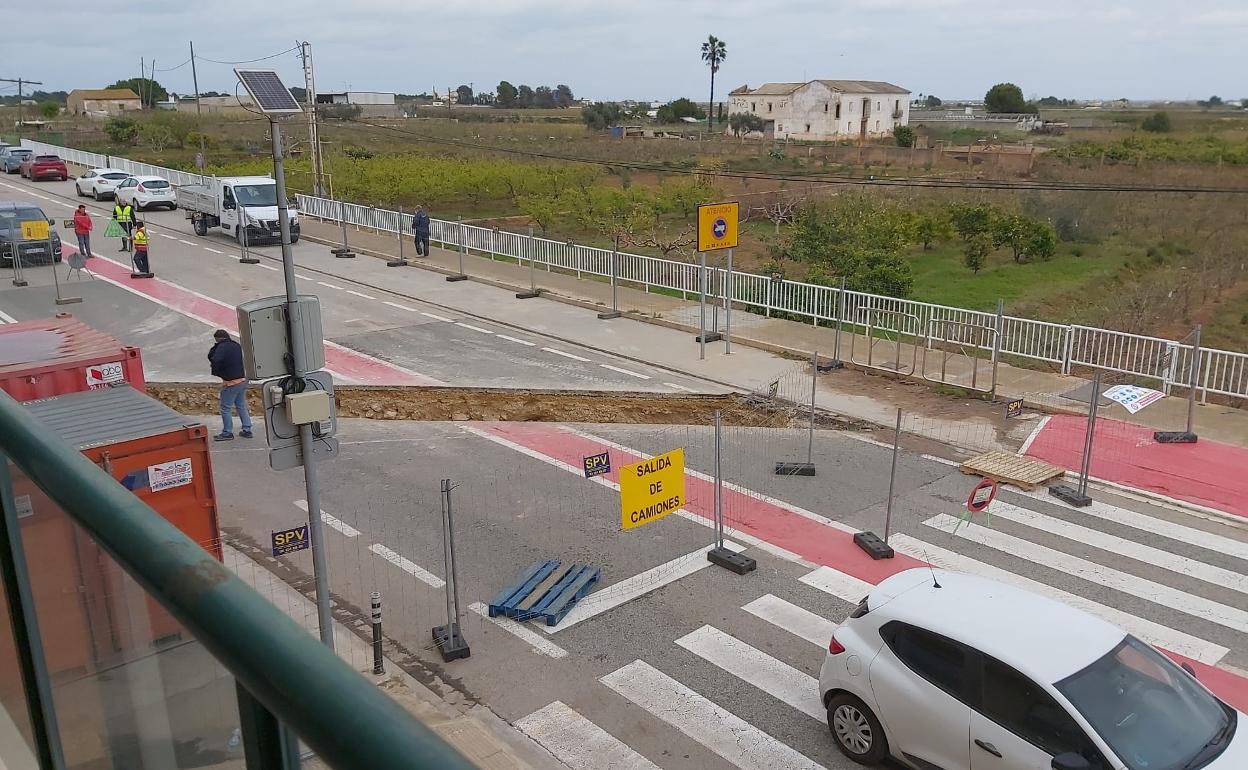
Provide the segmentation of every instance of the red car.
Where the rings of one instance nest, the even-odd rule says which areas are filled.
[[[33,181],[47,178],[58,179],[63,182],[68,180],[68,172],[65,162],[58,155],[31,155],[22,161],[19,167],[20,175]]]

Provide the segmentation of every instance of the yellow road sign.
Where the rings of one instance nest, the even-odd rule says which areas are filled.
[[[669,515],[685,505],[684,449],[676,449],[650,459],[624,466],[620,470],[619,479],[621,498],[622,528],[626,530],[638,527]]]
[[[738,213],[739,205],[736,201],[727,203],[709,204],[698,206],[697,251],[704,252],[736,247],[738,242]]]
[[[49,223],[45,220],[27,220],[21,222],[21,226],[22,236],[24,240],[47,240],[49,237]]]

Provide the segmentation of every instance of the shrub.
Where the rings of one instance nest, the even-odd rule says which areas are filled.
[[[1171,129],[1171,123],[1168,113],[1164,111],[1158,111],[1147,117],[1141,122],[1141,128],[1145,131],[1155,133],[1168,133]]]
[[[137,139],[139,131],[138,124],[134,120],[127,118],[115,117],[108,120],[103,129],[113,143],[128,144],[133,142]]]
[[[977,233],[966,241],[963,254],[963,264],[976,274],[986,265],[987,257],[992,249],[992,238],[986,233]]]
[[[894,127],[893,136],[898,147],[913,147],[915,143],[915,129],[907,125],[899,125]]]

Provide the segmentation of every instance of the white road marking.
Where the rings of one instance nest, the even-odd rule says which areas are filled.
[[[421,311],[421,314],[432,319],[445,322],[450,322],[454,319],[432,313]]]
[[[1248,593],[1248,576],[1194,559],[1040,513],[998,500],[989,509],[991,514],[1026,526],[1171,571],[1216,585],[1221,585],[1240,593]]]
[[[500,339],[501,339],[526,346],[536,346],[536,343],[535,343],[500,333],[496,335]]]
[[[813,761],[641,660],[637,660],[601,678],[602,683],[658,718],[666,722],[741,770],[826,770]]]
[[[603,368],[640,379],[647,380],[652,378],[648,375],[639,373],[626,369],[607,364],[598,364]]]
[[[929,454],[923,454],[920,456],[924,459],[942,464],[953,467],[960,467],[961,462],[938,456]]]
[[[17,319],[13,317],[2,311],[0,311],[0,322],[7,323],[13,323],[17,322]]]
[[[796,636],[825,649],[838,625],[806,609],[771,594],[767,594],[743,606],[742,609]]]
[[[346,293],[362,298],[369,300],[376,300],[376,297],[371,295],[354,290],[347,289]]]
[[[1223,536],[1213,533],[1179,524],[1099,501],[1094,499],[1091,504],[1079,509],[1079,514],[1095,517],[1241,559],[1248,560],[1248,542]],[[1051,502],[1053,498],[1046,489],[1027,491],[1010,490],[1037,499]]]
[[[193,246],[198,245],[190,241],[185,240],[181,239],[177,239],[179,243],[190,246]]]
[[[313,278],[308,276],[302,275],[295,273],[295,277],[300,280],[311,281],[316,280]]]
[[[676,383],[666,382],[665,381],[664,385],[672,388],[688,392],[697,392],[696,390]]]
[[[975,575],[1018,587],[1083,610],[1123,629],[1151,644],[1211,665],[1216,664],[1229,652],[1227,648],[1112,607],[1107,606],[998,567],[976,560],[903,534],[894,534],[889,543],[898,551],[940,567]]]
[[[170,240],[176,240],[178,239],[174,236],[164,233],[157,233],[159,236]]]
[[[711,565],[705,555],[715,546],[709,545],[595,591],[576,603],[570,612],[555,626],[542,626],[543,630],[553,634],[566,629],[699,571]],[[726,540],[725,547],[736,552],[745,551],[744,547]]]
[[[603,729],[560,701],[553,702],[513,723],[515,727],[538,743],[562,763],[573,770],[660,770],[660,768]]]
[[[206,247],[202,247],[207,251],[218,254],[223,254],[225,253],[221,251],[214,248],[205,246]]]
[[[381,544],[371,544],[369,550],[425,583],[435,588],[441,588],[445,586],[445,582],[440,578],[417,565],[396,552]]]
[[[1053,415],[1044,415],[1040,420],[1035,428],[1031,431],[1018,452],[1019,456],[1025,456],[1031,445],[1047,425]]]
[[[335,290],[342,290],[343,287],[323,281],[317,281],[318,285]]]
[[[264,269],[271,271],[278,272],[279,268],[269,265],[262,263],[258,263],[257,266]]]
[[[874,589],[873,585],[828,566],[822,566],[798,579],[799,581],[837,597],[853,605],[857,604]]]
[[[417,312],[414,308],[398,303],[393,302],[389,301],[383,301],[383,304],[402,310],[410,312]]]
[[[557,349],[549,347],[543,347],[542,350],[574,360],[582,362],[589,362],[591,359],[586,358]]]
[[[494,334],[491,330],[486,329],[461,322],[453,322],[458,326],[474,331],[485,334]]]
[[[965,539],[1067,574],[1141,598],[1145,600],[1248,634],[1248,612],[1105,566],[973,523],[966,523],[958,529],[957,537]],[[949,533],[960,520],[952,516],[942,514],[923,522],[929,527]]]
[[[819,697],[819,685],[816,679],[710,625],[705,625],[678,640],[674,643],[820,722],[825,720],[827,715]]]
[[[360,531],[331,515],[322,511],[321,518],[325,524],[338,531],[347,537],[352,538],[357,537],[360,533]],[[308,507],[306,500],[295,500],[294,505],[307,513]]]
[[[508,632],[516,636],[529,645],[536,652],[557,659],[567,657],[567,651],[531,629],[528,625],[503,617],[489,617],[488,607],[479,601],[470,605],[469,609]]]

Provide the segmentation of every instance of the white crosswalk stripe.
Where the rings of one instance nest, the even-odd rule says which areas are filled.
[[[651,714],[675,728],[742,770],[826,770],[822,766],[645,662],[637,660],[603,677],[600,682]]]
[[[657,766],[616,738],[560,701],[554,702],[518,720],[515,726],[543,747],[565,765],[574,770],[660,770]]]
[[[828,620],[806,609],[771,594],[767,594],[743,606],[742,609],[794,635],[821,647],[827,646],[838,624]]]
[[[874,588],[871,584],[827,566],[822,566],[798,579],[802,582],[824,591],[843,600],[852,604],[857,604]]]
[[[821,722],[826,718],[826,712],[820,701],[818,681],[812,677],[714,627],[707,625],[677,640],[676,644],[787,704]]]

